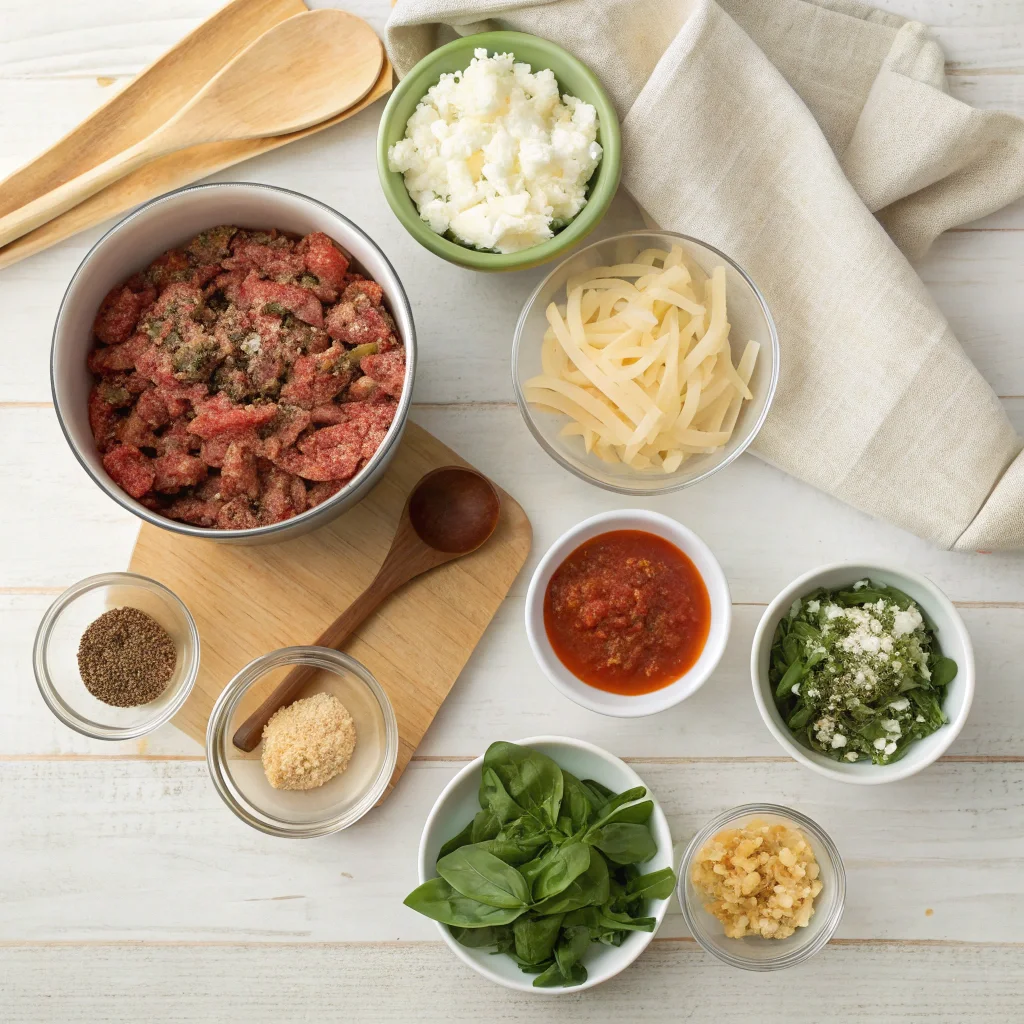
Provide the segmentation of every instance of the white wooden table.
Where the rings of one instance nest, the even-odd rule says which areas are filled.
[[[201,749],[172,727],[123,746],[89,741],[55,723],[31,679],[30,646],[38,620],[56,594],[83,575],[126,567],[138,522],[100,494],[68,453],[51,408],[47,370],[52,322],[65,285],[99,228],[0,273],[0,1018],[8,1022],[359,1020],[363,1021],[547,1021],[1008,1022],[1024,1018],[1024,558],[946,553],[850,509],[749,458],[693,491],[639,502],[677,517],[701,534],[721,558],[736,598],[734,635],[716,678],[686,704],[647,720],[618,721],[588,713],[555,694],[533,662],[522,627],[522,604],[531,568],[555,536],[586,515],[627,503],[556,468],[530,438],[513,403],[508,361],[514,315],[541,272],[471,277],[410,242],[380,195],[372,154],[380,104],[346,124],[217,176],[275,183],[311,194],[349,214],[375,237],[395,263],[413,303],[423,349],[412,417],[493,476],[523,503],[535,526],[535,552],[446,703],[395,794],[359,827],[322,841],[290,842],[257,835],[223,808],[207,776]],[[731,971],[705,955],[687,935],[676,907],[639,963],[600,989],[553,1000],[505,992],[476,977],[439,942],[433,925],[401,905],[415,881],[415,851],[422,821],[445,780],[493,739],[558,732],[590,739],[633,762],[665,805],[678,844],[717,811],[744,801],[771,800],[798,807],[822,823],[841,847],[849,877],[847,908],[837,939],[810,964],[764,977]],[[947,758],[913,780],[872,790],[829,783],[786,759],[762,724],[750,693],[746,657],[760,610],[790,578],[817,564],[846,557],[896,559],[931,576],[958,604],[975,641],[979,688],[970,720]],[[220,4],[218,0],[0,0],[0,177],[50,143]],[[969,352],[1024,429],[1024,203],[942,238],[919,269]],[[951,90],[972,104],[1024,112],[1024,0],[883,0],[881,5],[935,25],[948,55]],[[620,196],[603,230],[640,226],[636,210]],[[346,6],[382,28],[384,0],[348,0]]]

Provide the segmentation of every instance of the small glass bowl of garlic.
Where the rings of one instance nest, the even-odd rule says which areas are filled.
[[[845,872],[839,851],[827,833],[814,820],[790,808],[769,804],[746,804],[717,815],[694,836],[684,852],[678,873],[677,896],[688,928],[700,946],[730,966],[756,971],[773,971],[803,963],[827,944],[839,925],[845,905]]]

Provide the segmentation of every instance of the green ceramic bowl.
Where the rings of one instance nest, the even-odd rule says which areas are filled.
[[[497,31],[460,38],[430,53],[411,70],[392,93],[381,118],[378,135],[377,158],[380,181],[389,205],[413,237],[430,251],[455,264],[481,271],[503,271],[529,268],[557,258],[590,233],[606,211],[617,189],[621,169],[619,124],[613,104],[596,76],[580,61],[552,42],[525,33]],[[572,94],[595,106],[599,120],[598,139],[604,154],[588,186],[588,201],[579,214],[550,240],[514,253],[503,254],[471,249],[436,233],[420,218],[400,173],[389,171],[387,155],[389,147],[404,137],[407,121],[430,87],[439,81],[441,74],[468,68],[475,48],[486,48],[490,54],[512,52],[517,60],[529,63],[534,71],[547,68],[554,72],[562,94]]]

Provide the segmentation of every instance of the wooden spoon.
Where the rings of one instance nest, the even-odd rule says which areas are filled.
[[[458,467],[442,467],[427,474],[417,483],[407,500],[390,549],[376,576],[367,588],[315,641],[316,645],[340,649],[355,630],[393,592],[412,579],[434,568],[478,549],[491,537],[497,525],[500,512],[500,499],[492,484],[475,470]],[[238,729],[233,738],[234,745],[244,751],[252,751],[260,742],[264,726],[278,709],[296,699],[302,688],[318,670],[306,667],[295,667]]]
[[[64,212],[130,172],[160,156],[204,143],[233,141],[286,134],[326,120],[358,102],[371,90],[380,72],[384,60],[382,44],[366,21],[336,9],[322,9],[293,16],[267,31],[237,55],[172,118],[140,142],[0,219],[0,247]]]

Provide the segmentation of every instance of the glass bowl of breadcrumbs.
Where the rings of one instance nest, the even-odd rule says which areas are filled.
[[[367,668],[351,656],[326,647],[297,646],[276,650],[255,659],[228,683],[215,704],[208,723],[206,752],[211,778],[224,803],[243,821],[266,834],[291,838],[310,838],[341,831],[361,819],[383,797],[395,768],[399,746],[397,720],[387,694]],[[231,740],[240,726],[264,701],[292,669],[299,667],[314,670],[297,699],[279,710],[265,726],[260,744],[251,752],[243,752]]]
[[[754,971],[778,970],[802,963],[824,947],[836,931],[845,905],[845,873],[839,851],[827,833],[810,818],[790,808],[769,804],[747,804],[732,809],[711,820],[695,835],[684,852],[678,875],[677,894],[687,926],[702,948],[731,966]]]

